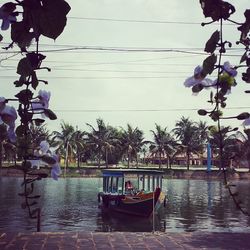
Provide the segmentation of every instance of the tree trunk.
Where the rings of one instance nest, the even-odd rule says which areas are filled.
[[[80,156],[81,157],[79,152],[77,152],[77,167],[79,171],[80,169],[80,158],[81,160]]]
[[[101,166],[101,154],[102,156],[101,148],[99,145],[97,149],[98,151],[97,156],[97,160],[98,168],[102,167]]]
[[[100,168],[100,164],[101,160],[100,153],[98,153],[98,168]]]
[[[161,151],[160,154],[159,165],[159,169],[161,169],[162,162],[161,161]]]
[[[189,170],[190,162],[190,154],[191,153],[187,152],[187,170]]]
[[[127,154],[128,158],[127,167],[130,168],[130,153],[128,152]]]
[[[105,149],[105,158],[106,168],[108,168],[108,151],[109,150]]]
[[[136,153],[136,166],[138,169],[138,155]]]

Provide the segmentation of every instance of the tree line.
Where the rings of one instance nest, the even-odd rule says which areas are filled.
[[[100,118],[96,120],[96,125],[87,124],[90,130],[86,131],[78,129],[66,122],[62,122],[60,131],[49,132],[45,124],[38,126],[33,122],[30,127],[30,137],[28,141],[23,141],[17,135],[17,140],[15,144],[10,142],[7,135],[7,127],[3,124],[0,125],[0,164],[1,167],[3,160],[17,159],[23,155],[22,149],[25,143],[29,143],[29,147],[32,152],[41,142],[46,139],[65,162],[67,168],[71,159],[76,159],[78,169],[82,162],[93,161],[99,167],[104,163],[106,167],[121,162],[125,163],[128,168],[134,163],[138,166],[141,158],[145,159],[145,155],[150,155],[158,159],[159,168],[162,168],[163,160],[167,158],[167,167],[171,167],[177,155],[181,154],[185,156],[187,169],[189,169],[191,154],[204,155],[207,143],[210,143],[214,157],[219,154],[220,136],[223,136],[223,159],[225,166],[229,166],[231,159],[238,165],[243,159],[247,161],[250,170],[250,129],[246,129],[242,132],[226,127],[219,133],[218,129],[214,126],[210,126],[205,122],[202,121],[196,122],[187,117],[182,117],[176,123],[174,128],[171,130],[156,123],[154,129],[150,131],[152,134],[152,140],[145,140],[143,131],[137,127],[132,127],[129,123],[125,128],[121,127],[115,127],[105,123],[103,119]]]

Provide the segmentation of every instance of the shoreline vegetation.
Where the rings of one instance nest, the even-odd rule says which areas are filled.
[[[186,179],[209,180],[223,180],[224,173],[217,168],[214,168],[208,173],[205,166],[196,166],[190,167],[190,170],[188,170],[184,167],[180,166],[176,167],[174,165],[171,169],[162,167],[160,170],[164,171],[164,177],[167,179]],[[105,165],[100,168],[96,166],[84,166],[79,168],[75,167],[62,168],[61,178],[72,178],[77,177],[75,178],[101,177],[101,170],[105,168]],[[226,169],[227,179],[234,180],[250,180],[250,172],[246,169]],[[23,172],[17,168],[13,167],[3,166],[5,167],[0,168],[0,177],[23,177]],[[155,167],[149,166],[151,167],[140,166],[139,169],[152,169],[159,170],[159,167]],[[39,172],[43,171],[49,173],[50,169],[46,167],[39,169]],[[127,167],[122,166],[112,166],[109,168],[122,168],[127,169]]]

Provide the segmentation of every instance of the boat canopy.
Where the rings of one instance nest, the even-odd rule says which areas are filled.
[[[104,169],[103,171],[102,169],[103,183],[103,192],[111,193],[115,193],[126,194],[127,190],[127,186],[128,184],[132,186],[131,190],[136,191],[134,190],[154,191],[156,187],[162,187],[162,179],[164,172],[162,171],[157,170],[139,169]],[[133,181],[129,178],[132,176],[136,176],[137,178],[137,182]]]
[[[130,174],[139,175],[162,175],[165,173],[162,171],[158,170],[140,169],[103,169],[102,172],[103,176],[107,177],[108,176],[123,177],[121,176],[128,175],[132,175]]]

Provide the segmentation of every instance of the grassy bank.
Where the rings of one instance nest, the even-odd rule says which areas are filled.
[[[174,168],[170,169],[163,168],[164,174],[166,179],[189,179],[218,180],[223,179],[223,172],[217,169],[213,169],[211,172],[207,172],[205,167],[200,167],[194,166],[190,167],[190,170],[186,170],[186,167],[183,166],[173,167]],[[102,175],[101,169],[105,168],[103,167],[99,168],[95,166],[87,166],[79,168],[79,169],[73,166],[66,168],[62,168],[62,173],[61,177],[73,178],[74,177],[101,177]],[[243,171],[233,171],[231,170],[227,171],[227,177],[231,179],[239,179],[250,180],[250,174],[246,169]],[[22,171],[11,167],[2,167],[0,170],[0,176],[13,177],[22,177]],[[42,171],[50,173],[50,168],[43,168]],[[159,167],[148,167],[144,169],[155,169],[159,170]]]

